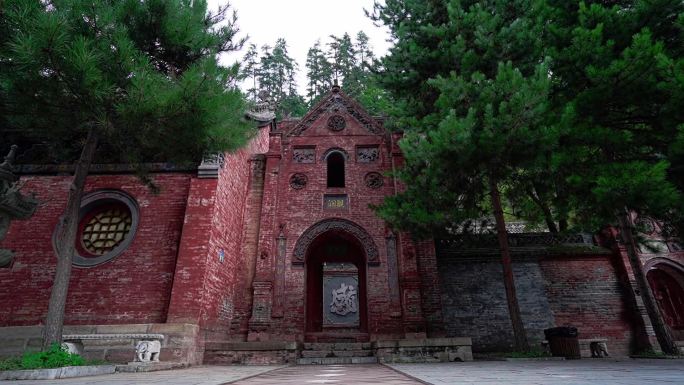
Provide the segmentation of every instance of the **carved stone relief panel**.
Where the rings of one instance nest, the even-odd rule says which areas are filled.
[[[308,147],[306,148],[295,148],[293,151],[293,161],[296,163],[315,163],[315,148]]]
[[[362,163],[370,163],[375,162],[379,160],[379,147],[358,147],[356,150],[357,162]]]
[[[359,304],[358,281],[358,275],[336,274],[334,272],[324,273],[323,282],[323,326],[342,327],[355,327],[359,325]]]

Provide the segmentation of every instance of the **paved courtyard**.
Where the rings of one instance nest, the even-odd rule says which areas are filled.
[[[500,362],[492,361],[485,361],[461,363],[429,364],[403,364],[391,365],[394,369],[407,374],[428,384],[439,385],[451,384],[506,385],[579,385],[598,384],[623,385],[684,384],[684,360],[630,360],[617,362],[608,360],[588,360],[559,361]]]
[[[395,364],[390,367],[379,365],[340,365],[284,366],[205,366],[186,369],[145,373],[131,373],[58,380],[30,381],[0,381],[0,384],[27,385],[124,385],[128,384],[143,385],[218,385],[222,384],[249,385],[327,384],[350,385],[384,384],[395,385],[425,384],[442,385],[470,384],[487,385],[536,385],[541,384],[576,385],[599,384],[621,385],[684,384],[684,360],[633,360],[616,362],[608,360],[583,360],[579,361],[491,362],[481,362],[430,364]]]

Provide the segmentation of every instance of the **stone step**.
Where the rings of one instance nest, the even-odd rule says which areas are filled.
[[[341,343],[304,343],[304,350],[325,350],[329,351],[336,350],[365,350],[371,348],[371,342],[354,342],[356,343],[348,342],[343,342]]]
[[[371,364],[378,363],[377,357],[330,357],[322,358],[318,358],[300,358],[297,360],[297,364],[302,365],[313,365],[317,364],[322,365],[351,364]]]
[[[308,358],[319,357],[363,357],[372,356],[372,350],[305,350],[301,352],[302,357]]]

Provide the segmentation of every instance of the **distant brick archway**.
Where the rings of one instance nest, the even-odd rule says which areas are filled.
[[[684,338],[684,270],[682,266],[671,260],[664,258],[656,258],[647,264],[647,277],[659,307],[668,325],[677,339]]]

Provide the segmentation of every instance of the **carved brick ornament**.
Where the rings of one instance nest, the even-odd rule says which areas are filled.
[[[333,115],[328,119],[327,126],[331,131],[333,131],[337,132],[343,130],[346,126],[346,122],[343,116],[339,115]]]
[[[302,189],[306,186],[308,179],[306,175],[301,173],[294,173],[290,178],[290,185],[293,189],[297,190]]]
[[[377,161],[379,158],[379,147],[361,147],[357,149],[357,162],[362,163],[369,163]]]
[[[381,174],[376,172],[370,172],[365,175],[364,179],[366,186],[373,189],[377,189],[383,186],[384,182],[383,183],[383,178]]]
[[[378,250],[371,236],[360,226],[350,221],[343,219],[336,218],[332,219],[327,219],[317,223],[307,229],[296,242],[293,252],[292,264],[303,264],[305,260],[307,250],[313,241],[320,235],[328,231],[335,230],[343,231],[355,237],[363,247],[368,265],[379,265],[379,257]]]
[[[314,163],[315,159],[315,148],[295,148],[293,151],[293,161],[296,163]]]
[[[329,94],[327,98],[323,100],[306,116],[292,129],[288,136],[298,136],[309,127],[323,114],[328,112],[339,113],[346,113],[350,115],[355,119],[372,134],[381,135],[384,133],[383,128],[371,117],[364,112],[361,106],[346,96],[342,96],[342,92]]]
[[[639,230],[648,235],[654,235],[656,231],[656,227],[654,222],[651,218],[642,216],[640,216],[636,219],[635,224]]]

